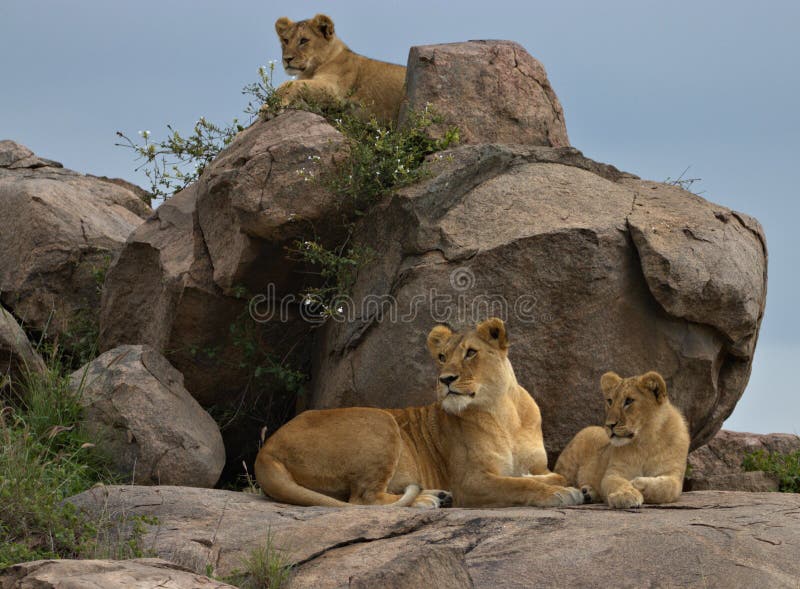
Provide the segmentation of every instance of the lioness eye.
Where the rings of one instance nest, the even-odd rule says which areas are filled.
[[[470,358],[476,355],[477,351],[471,348],[469,348],[466,353],[465,356],[465,358]]]
[[[283,38],[282,41],[284,45],[285,43],[285,45],[289,43],[289,40],[287,38]]]
[[[624,402],[624,407],[627,407],[633,403],[635,401],[631,398],[626,398]]]
[[[446,359],[445,355],[443,354],[439,354],[438,359],[442,362],[444,362]]]
[[[303,45],[307,43],[308,43],[309,39],[305,38],[301,38],[300,42],[299,40],[299,45]]]

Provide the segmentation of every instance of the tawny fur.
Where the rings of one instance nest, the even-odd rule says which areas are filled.
[[[368,58],[352,52],[335,34],[333,21],[325,14],[317,14],[315,18],[294,22],[283,16],[276,21],[275,28],[282,47],[282,64],[287,73],[296,76],[296,80],[283,83],[277,90],[283,104],[288,105],[309,95],[315,100],[323,102],[331,98],[359,105],[385,125],[396,123],[401,103],[405,96],[405,67]]]
[[[419,487],[426,489],[412,501],[415,506],[435,507],[436,488],[451,491],[454,505],[467,507],[536,506],[575,505],[584,501],[579,489],[564,487],[564,478],[549,471],[542,437],[540,412],[533,398],[518,384],[507,354],[508,344],[504,322],[493,318],[479,324],[475,330],[456,334],[443,326],[437,326],[428,335],[428,348],[440,368],[436,403],[427,406],[398,409],[354,408],[306,411],[278,430],[262,447],[255,464],[256,477],[265,493],[277,500],[301,505],[400,504],[402,491]]]
[[[659,373],[651,372],[639,376],[623,379],[610,371],[601,377],[601,387],[606,403],[606,427],[592,426],[581,430],[567,446],[556,463],[555,471],[565,477],[570,484],[580,487],[589,498],[604,501],[616,508],[640,507],[643,503],[657,504],[677,501],[682,489],[690,440],[686,422],[681,413],[669,401],[665,382]]]

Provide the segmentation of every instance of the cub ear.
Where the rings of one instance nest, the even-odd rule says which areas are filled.
[[[613,389],[621,383],[623,379],[619,375],[614,372],[609,371],[602,375],[600,381],[601,390],[606,394],[607,394]]]
[[[286,17],[281,17],[275,21],[275,29],[278,35],[282,37],[285,31],[293,24],[291,20]]]
[[[436,325],[430,332],[427,338],[427,346],[431,355],[432,355],[434,359],[438,359],[439,354],[448,340],[452,335],[452,331],[447,327],[443,325]]]
[[[507,350],[509,346],[505,324],[500,318],[493,317],[478,324],[476,330],[479,336],[488,343],[497,347],[502,350]]]
[[[332,20],[329,16],[322,14],[317,14],[311,21],[311,25],[321,33],[325,39],[331,39],[334,35],[335,31],[334,28],[334,24]]]
[[[654,371],[650,371],[638,378],[637,384],[642,390],[653,394],[658,402],[659,403],[663,403],[667,398],[667,389],[666,384],[662,376],[658,373]]]

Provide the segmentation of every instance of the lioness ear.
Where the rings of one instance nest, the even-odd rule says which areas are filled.
[[[284,32],[292,25],[292,21],[286,17],[281,17],[275,21],[275,29],[278,35],[282,37]]]
[[[619,375],[614,372],[607,372],[601,376],[600,383],[601,389],[603,393],[607,394],[619,384],[623,379]]]
[[[437,359],[444,345],[452,334],[452,331],[444,325],[437,325],[430,332],[427,339],[427,344],[429,351],[434,358]]]
[[[325,39],[331,39],[334,35],[334,25],[332,20],[329,16],[322,14],[317,14],[311,21],[312,26],[318,29]]]
[[[500,350],[507,350],[509,346],[505,324],[500,318],[493,317],[478,324],[476,330],[479,336],[487,342],[498,347]]]
[[[639,377],[637,384],[641,389],[654,395],[658,403],[663,403],[667,398],[667,389],[666,384],[663,378],[658,372],[651,371]]]

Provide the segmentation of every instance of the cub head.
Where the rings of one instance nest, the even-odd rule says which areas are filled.
[[[318,14],[311,19],[293,22],[286,17],[279,18],[274,25],[282,47],[282,63],[285,70],[288,75],[310,78],[318,67],[327,61],[336,45],[335,40],[334,24],[330,17],[323,14]]]
[[[601,378],[601,389],[605,398],[606,412],[605,427],[612,445],[621,446],[631,443],[644,429],[652,425],[652,420],[662,406],[668,402],[666,383],[659,373],[651,371],[643,375],[623,379],[614,372],[605,373]]]
[[[516,382],[507,354],[509,346],[504,322],[497,318],[491,318],[478,324],[474,330],[456,334],[442,324],[433,328],[427,337],[427,346],[438,366],[437,397],[445,411],[457,415],[469,407],[479,407],[488,408]]]

